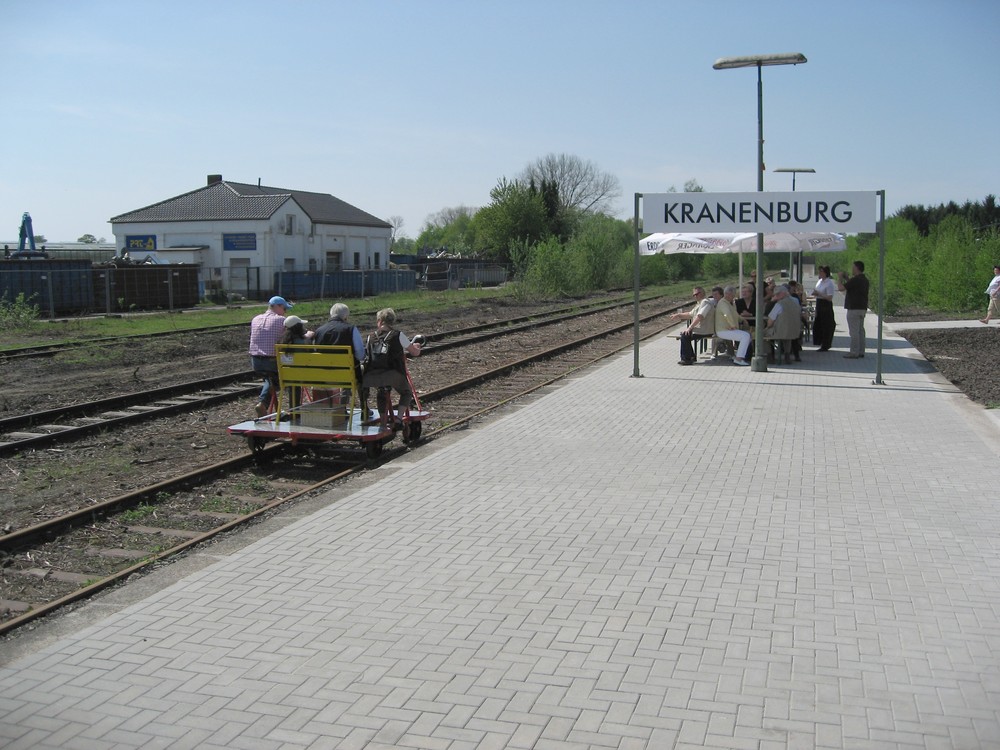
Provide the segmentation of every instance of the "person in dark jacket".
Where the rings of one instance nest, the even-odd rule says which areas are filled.
[[[341,303],[336,303],[330,307],[330,319],[316,330],[312,343],[319,345],[332,345],[351,346],[359,365],[365,359],[365,345],[360,332],[357,327],[348,322],[349,312],[348,305]]]
[[[869,281],[864,272],[865,267],[863,261],[858,260],[853,263],[852,275],[849,279],[844,272],[840,272],[838,288],[845,293],[845,301],[844,306],[847,312],[847,320],[850,338],[850,352],[843,357],[850,359],[864,358],[865,354],[865,336],[864,321],[869,302]]]

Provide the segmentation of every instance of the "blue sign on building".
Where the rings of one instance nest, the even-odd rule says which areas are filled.
[[[126,235],[125,240],[125,244],[124,251],[131,251],[136,250],[143,251],[156,251],[156,235]]]
[[[223,251],[233,251],[252,252],[256,251],[256,233],[234,233],[232,234],[223,234]]]

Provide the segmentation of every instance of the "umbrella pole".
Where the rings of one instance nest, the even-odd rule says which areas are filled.
[[[757,233],[756,265],[757,277],[755,323],[755,351],[751,361],[751,370],[757,372],[767,372],[767,358],[764,352],[764,312],[763,289],[764,271],[763,267],[764,239],[763,233]],[[757,64],[758,104],[758,153],[757,176],[757,192],[764,192],[763,123],[763,103],[761,65],[759,60]]]

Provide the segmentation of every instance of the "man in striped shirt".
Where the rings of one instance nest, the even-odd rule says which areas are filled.
[[[277,367],[275,353],[275,346],[284,335],[284,318],[293,304],[280,296],[274,296],[269,301],[268,310],[254,317],[251,324],[249,351],[253,371],[263,377],[263,384],[255,410],[257,416],[261,417],[268,413],[272,392],[276,394],[277,384]]]

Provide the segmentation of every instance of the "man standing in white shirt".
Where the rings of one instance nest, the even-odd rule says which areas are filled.
[[[989,304],[987,314],[985,318],[981,319],[981,323],[988,324],[993,317],[1000,317],[1000,263],[993,268],[995,276],[987,288],[986,293],[989,297]]]

